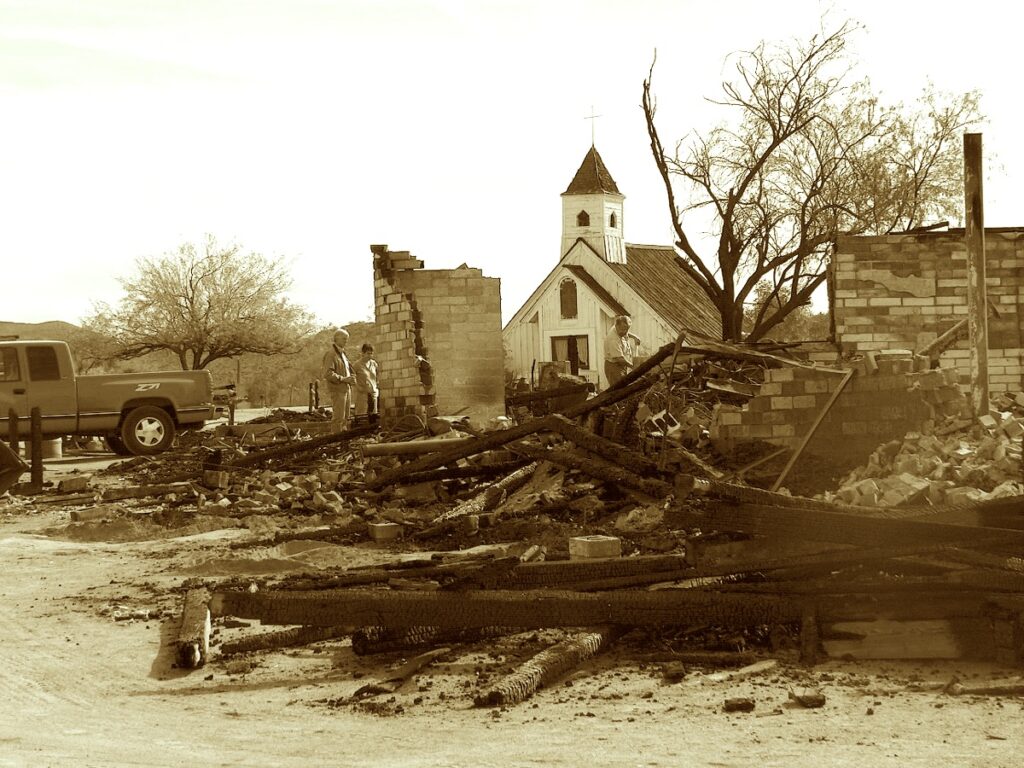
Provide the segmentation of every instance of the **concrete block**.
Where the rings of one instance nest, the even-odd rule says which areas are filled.
[[[339,471],[323,470],[319,474],[320,482],[325,486],[336,486],[340,480],[341,473]]]
[[[64,493],[84,491],[88,489],[92,475],[80,475],[78,476],[65,478],[59,481],[57,491]]]
[[[581,559],[617,557],[621,557],[621,540],[616,537],[601,535],[589,535],[570,538],[568,544],[570,560]]]
[[[403,526],[397,523],[392,522],[372,523],[367,523],[368,532],[371,539],[376,542],[391,541],[401,538],[403,531]]]
[[[993,431],[999,427],[999,423],[990,415],[986,414],[977,419],[980,425],[987,430]]]
[[[203,484],[207,487],[213,489],[227,489],[230,485],[230,473],[226,471],[208,470],[204,470],[203,477]]]
[[[95,521],[128,515],[128,510],[124,507],[117,504],[111,504],[109,505],[101,505],[81,510],[73,510],[70,515],[73,522],[82,522]]]

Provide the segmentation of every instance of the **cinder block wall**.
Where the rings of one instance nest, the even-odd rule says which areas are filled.
[[[957,372],[951,368],[912,373],[910,359],[880,360],[876,374],[859,368],[832,405],[805,449],[807,453],[828,458],[840,466],[854,466],[864,461],[881,443],[902,438],[908,432],[930,430],[939,419],[966,414],[967,400],[956,384]],[[758,394],[742,407],[718,406],[711,427],[711,436],[719,450],[731,453],[740,443],[760,440],[791,448],[797,447],[842,380],[842,375],[815,368],[770,368]]]
[[[967,316],[966,279],[966,251],[962,228],[944,232],[866,237],[839,237],[833,264],[836,337],[844,353],[903,348],[917,351]],[[989,387],[992,392],[1024,390],[1024,333],[1021,306],[1024,301],[1024,229],[986,229],[986,286],[990,303],[994,306],[1000,317],[989,316]],[[968,380],[970,352],[965,338],[944,353],[940,364],[957,369],[962,383]]]
[[[426,346],[421,332],[422,326],[415,296],[398,284],[398,278],[404,271],[422,268],[422,262],[415,259],[407,252],[390,252],[385,245],[373,245],[375,313],[379,345],[375,351],[379,366],[380,406],[382,419],[387,423],[393,423],[408,415],[424,418],[437,414],[432,381],[428,370],[418,362],[418,357],[426,357]]]
[[[488,417],[504,414],[504,383],[500,304],[500,279],[484,277],[480,270],[463,266],[454,270],[425,270],[422,263],[405,252],[389,252],[385,246],[371,246],[374,257],[376,318],[380,337],[387,351],[378,356],[381,366],[381,405],[384,421],[394,421],[407,413],[423,416],[461,414]],[[417,355],[429,361],[429,368],[417,362]]]

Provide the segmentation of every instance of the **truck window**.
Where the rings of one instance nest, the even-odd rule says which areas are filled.
[[[52,347],[38,346],[28,346],[26,350],[30,381],[47,381],[60,380],[60,372],[56,352]]]
[[[0,381],[20,381],[20,373],[17,352],[17,350],[12,348],[6,348],[0,351]]]

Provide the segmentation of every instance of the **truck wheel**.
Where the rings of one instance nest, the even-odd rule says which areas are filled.
[[[126,456],[131,455],[121,438],[116,434],[112,433],[104,437],[104,443],[109,451],[117,455],[122,456]]]
[[[120,432],[120,437],[129,453],[136,455],[149,455],[163,452],[171,446],[175,435],[175,425],[168,413],[161,408],[154,406],[140,406],[130,411],[124,419]]]

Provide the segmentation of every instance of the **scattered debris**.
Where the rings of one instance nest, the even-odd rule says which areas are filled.
[[[396,691],[421,669],[457,647],[531,636],[531,656],[496,682],[482,674],[470,696],[480,706],[504,707],[520,703],[613,644],[623,657],[653,663],[664,682],[732,683],[775,672],[786,662],[836,658],[981,658],[1019,664],[1024,658],[1021,598],[1024,588],[1021,440],[1024,435],[1024,395],[997,395],[992,414],[973,423],[951,413],[928,430],[882,445],[835,490],[809,499],[778,489],[785,472],[812,459],[768,444],[762,456],[728,457],[718,454],[709,435],[714,412],[753,401],[769,368],[808,364],[736,345],[683,338],[665,347],[618,384],[593,398],[579,381],[509,396],[510,419],[490,431],[455,417],[393,427],[366,424],[332,435],[281,412],[265,419],[260,434],[245,429],[181,435],[177,449],[155,457],[137,457],[95,474],[70,477],[24,503],[72,506],[69,530],[99,531],[138,524],[180,533],[231,527],[240,533],[230,544],[238,562],[253,549],[252,571],[186,591],[175,646],[180,668],[193,669],[209,662],[212,626],[252,619],[284,629],[231,638],[213,647],[219,657],[350,639],[355,656],[425,651],[389,676],[359,689],[349,702]],[[949,684],[947,695],[1022,695],[1020,680],[984,685]],[[337,544],[358,544],[375,557],[358,565],[331,558]],[[914,373],[914,386],[935,393],[951,388],[943,371]],[[788,693],[795,706],[821,708],[826,698],[817,688],[798,687]],[[783,459],[783,471],[752,485],[753,473]],[[751,712],[753,698],[729,698],[726,712]],[[633,654],[622,648],[627,634],[645,644]],[[246,674],[254,667],[244,658],[228,674]]]

